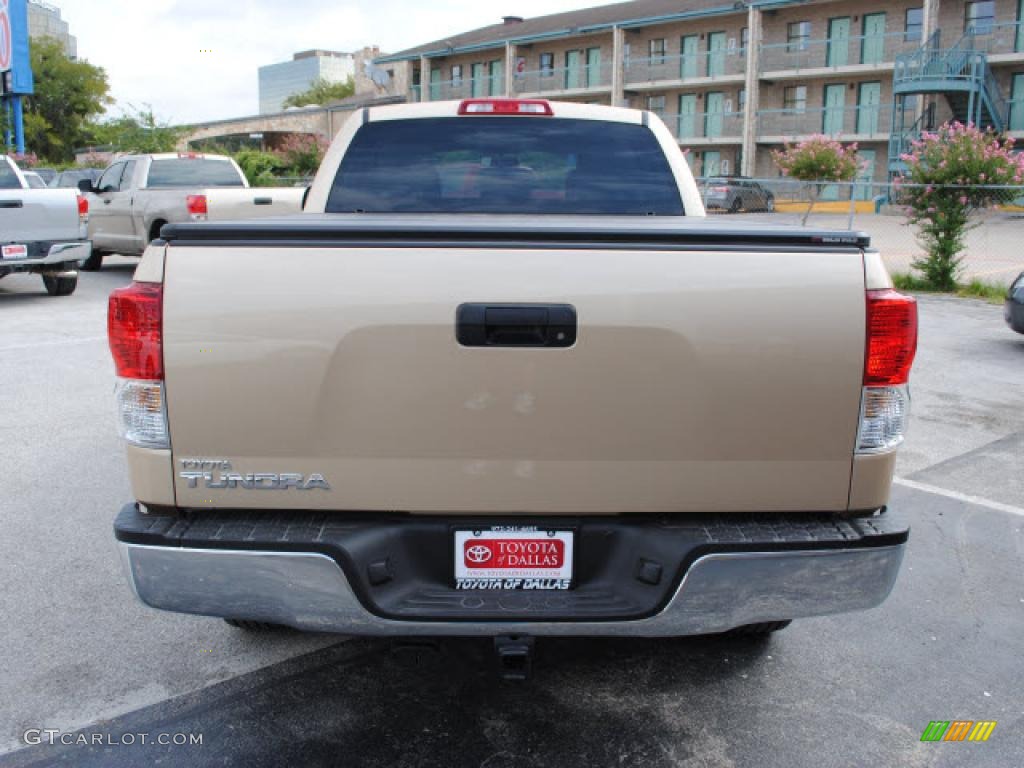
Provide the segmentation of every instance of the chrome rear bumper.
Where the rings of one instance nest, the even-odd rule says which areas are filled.
[[[715,633],[746,624],[869,609],[879,604],[890,594],[902,560],[905,545],[800,551],[712,553],[699,558],[691,565],[667,605],[653,616],[634,620],[590,621],[516,621],[511,610],[509,620],[449,621],[399,620],[380,617],[364,608],[336,560],[320,553],[308,553],[153,546],[119,542],[132,586],[142,602],[155,608],[186,613],[265,621],[305,630],[381,636],[487,636],[504,634],[655,637]]]

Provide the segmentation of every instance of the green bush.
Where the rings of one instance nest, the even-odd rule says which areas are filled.
[[[277,183],[276,173],[284,169],[284,161],[275,153],[256,150],[241,150],[233,156],[252,186],[273,186]]]

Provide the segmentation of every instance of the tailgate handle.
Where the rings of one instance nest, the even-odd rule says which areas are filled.
[[[458,307],[456,315],[456,334],[458,342],[463,346],[472,347],[484,346],[497,347],[570,347],[575,343],[577,332],[577,318],[575,308],[567,304],[506,304],[464,303]]]
[[[23,200],[15,200],[9,199],[7,200],[0,200],[0,208],[5,209],[23,208]]]

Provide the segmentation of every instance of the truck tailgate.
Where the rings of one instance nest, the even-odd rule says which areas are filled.
[[[83,237],[78,211],[77,192],[72,189],[32,189],[28,190],[0,190],[0,239],[5,243],[22,243],[44,241],[55,242],[74,241]]]
[[[165,373],[177,503],[184,506],[488,513],[588,513],[846,509],[862,382],[865,301],[862,253],[856,248],[829,250],[658,250],[402,247],[237,247],[170,244],[166,258],[164,302]],[[465,302],[571,304],[578,314],[578,339],[566,348],[464,347],[455,338],[456,309]],[[230,461],[230,469],[213,469],[211,483],[182,477],[182,460]],[[321,474],[330,487],[281,487],[272,476]]]
[[[292,214],[301,212],[303,199],[306,192],[306,187],[282,187],[278,188],[256,187],[254,188],[213,188],[202,191],[206,199],[208,219],[212,221],[218,220],[249,219]]]

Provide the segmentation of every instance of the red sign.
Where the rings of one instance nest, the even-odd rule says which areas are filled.
[[[8,0],[0,0],[0,71],[5,71],[11,68],[12,52],[12,40],[10,18],[8,4]]]
[[[463,542],[463,557],[465,567],[471,569],[515,569],[562,568],[565,563],[565,542],[560,539],[469,539]]]

